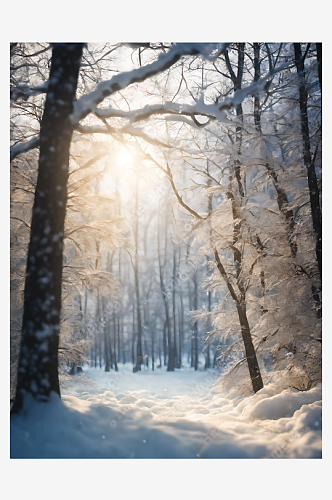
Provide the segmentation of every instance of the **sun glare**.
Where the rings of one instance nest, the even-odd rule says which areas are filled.
[[[128,166],[132,164],[133,160],[132,156],[129,151],[126,148],[122,148],[118,155],[118,157],[117,159],[120,166]]]

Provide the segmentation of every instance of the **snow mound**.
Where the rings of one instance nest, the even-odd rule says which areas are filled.
[[[125,366],[122,371],[106,373],[98,369],[85,369],[85,376],[88,380],[89,392],[87,392],[83,376],[74,377],[61,398],[54,394],[49,403],[31,401],[23,414],[11,416],[11,458],[321,458],[321,390],[317,387],[302,393],[290,389],[277,394],[275,386],[267,386],[256,394],[246,397],[212,392],[216,376],[212,370],[195,372],[189,368],[169,373],[162,369],[154,373],[146,371],[134,374]]]
[[[321,399],[321,389],[317,387],[311,390],[303,392],[298,392],[293,389],[284,390],[282,393],[271,396],[266,392],[262,395],[260,390],[257,395],[253,397],[250,407],[244,410],[244,414],[247,418],[256,419],[278,419],[286,417],[291,417],[295,411],[300,409],[304,405],[312,403]]]

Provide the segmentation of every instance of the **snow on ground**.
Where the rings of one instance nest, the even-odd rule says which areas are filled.
[[[120,371],[105,373],[103,369],[84,368],[84,374],[73,377],[62,391],[62,401],[55,394],[50,403],[33,403],[27,407],[26,416],[13,416],[11,423],[11,458],[321,458],[321,386],[301,393],[291,388],[278,394],[274,386],[267,386],[256,394],[245,398],[236,394],[216,393],[214,387],[218,374],[215,370],[195,371],[189,367],[167,373],[166,369],[146,370],[133,374],[131,364],[119,366]]]

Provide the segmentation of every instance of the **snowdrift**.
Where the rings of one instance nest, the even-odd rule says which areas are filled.
[[[64,392],[61,400],[54,394],[49,404],[30,401],[23,415],[11,417],[11,458],[237,458],[321,458],[321,387],[315,387],[308,391],[301,392],[291,388],[276,394],[276,386],[270,385],[254,395],[244,397],[235,393],[216,393],[213,384],[216,379],[212,370],[194,372],[189,368],[171,373],[161,370],[132,374],[130,369],[125,366],[121,372],[106,373],[98,369],[87,369],[84,374],[75,376]]]

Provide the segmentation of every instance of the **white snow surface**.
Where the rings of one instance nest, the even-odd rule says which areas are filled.
[[[321,387],[316,387],[304,393],[291,388],[278,393],[276,386],[269,385],[254,395],[242,396],[235,391],[216,393],[217,372],[213,370],[195,371],[190,366],[174,372],[166,372],[166,368],[143,371],[133,374],[131,364],[119,365],[119,372],[105,372],[103,368],[84,368],[84,373],[73,377],[62,391],[62,400],[54,394],[49,403],[31,401],[27,406],[23,415],[15,415],[11,420],[11,458],[246,458],[321,458],[321,428],[322,424]]]

